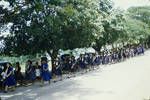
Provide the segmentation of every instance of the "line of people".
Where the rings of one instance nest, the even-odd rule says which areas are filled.
[[[122,48],[117,48],[110,50],[105,50],[99,54],[92,53],[88,53],[80,55],[81,56],[77,59],[74,58],[76,57],[69,55],[64,55],[59,58],[58,57],[55,61],[55,66],[57,66],[52,69],[54,69],[53,72],[55,75],[60,75],[65,72],[66,73],[72,73],[80,70],[81,69],[94,69],[94,66],[104,65],[117,63],[118,62],[124,61],[125,59],[133,57],[139,55],[144,54],[144,46],[140,45],[133,46],[129,45],[131,46],[126,46]]]
[[[19,62],[16,63],[15,71],[14,68],[11,63],[8,62],[6,63],[2,66],[1,65],[0,72],[0,90],[5,91],[3,92],[7,93],[10,86],[12,92],[13,91],[14,91],[16,86],[17,86],[18,83],[21,86],[25,86],[33,84],[36,80],[40,80],[41,82],[41,86],[43,86],[45,81],[49,82],[49,84],[52,77],[50,76],[52,76],[50,70],[49,72],[47,60],[44,56],[41,60],[41,65],[39,65],[37,61],[35,65],[33,65],[31,60],[28,60],[27,62],[26,69],[25,73],[23,73],[21,72],[21,68]]]
[[[16,85],[18,84],[22,86],[27,86],[28,84],[32,84],[37,80],[41,81],[41,86],[43,86],[45,81],[49,82],[50,83],[53,75],[53,77],[56,76],[61,77],[60,79],[62,80],[62,75],[66,73],[70,75],[71,74],[73,74],[78,71],[85,70],[85,71],[89,70],[93,70],[95,67],[96,66],[103,65],[112,64],[123,61],[128,58],[143,54],[144,54],[144,47],[141,45],[131,46],[131,45],[119,49],[119,48],[114,49],[110,50],[106,50],[102,52],[99,54],[88,53],[80,55],[81,56],[77,59],[74,58],[76,57],[66,54],[68,55],[63,55],[60,57],[59,57],[54,61],[52,71],[49,70],[48,62],[46,57],[42,57],[41,59],[41,63],[40,65],[37,61],[34,65],[33,62],[30,60],[28,60],[25,68],[25,72],[24,75],[21,71],[21,67],[18,61],[15,66],[16,66],[14,71],[13,68],[14,68],[11,63],[6,63],[5,67],[3,69],[1,66],[0,71],[0,86],[1,90],[4,90],[4,92],[8,92],[8,87],[11,87],[12,90],[15,90]]]

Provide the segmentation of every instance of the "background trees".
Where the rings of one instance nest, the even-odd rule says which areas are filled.
[[[149,7],[137,7],[131,8],[126,11],[123,11],[119,9],[114,9],[112,0],[31,0],[20,0],[22,1],[17,0],[11,1],[13,0],[6,0],[9,4],[9,6],[5,8],[2,6],[0,6],[0,14],[1,18],[0,22],[1,34],[3,31],[1,30],[7,30],[6,26],[10,23],[13,23],[10,30],[10,34],[6,36],[1,38],[4,42],[5,47],[2,53],[8,55],[16,56],[25,55],[34,55],[34,54],[47,52],[51,55],[52,59],[55,59],[58,53],[58,50],[61,49],[65,50],[70,49],[86,47],[94,47],[98,51],[100,51],[102,46],[109,45],[113,47],[115,43],[122,43],[127,42],[129,43],[142,42],[142,43],[146,41],[146,43],[150,42],[149,28],[150,26],[149,18],[150,14],[149,11]]]
[[[72,49],[77,48],[88,47],[92,45],[96,38],[98,38],[100,33],[102,29],[101,20],[101,15],[98,10],[99,6],[99,1],[97,0],[93,1],[93,0],[42,0],[35,1],[37,0],[32,1],[24,0],[20,1],[16,0],[12,2],[11,0],[7,0],[8,3],[9,1],[10,7],[9,5],[10,9],[11,10],[5,9],[10,12],[9,15],[5,14],[4,15],[3,20],[7,21],[3,23],[5,24],[10,23],[14,23],[13,24],[10,30],[10,34],[7,36],[3,38],[5,42],[4,41],[5,44],[4,53],[8,55],[14,55],[18,56],[23,55],[33,55],[37,53],[41,53],[48,52],[51,56],[53,61],[56,57],[59,49]]]
[[[133,23],[134,24],[131,28],[133,29],[132,31],[134,32],[131,33],[137,33],[137,34],[134,34],[134,37],[138,38],[139,41],[141,42],[144,42],[145,44],[150,46],[150,42],[149,41],[150,41],[150,38],[149,37],[150,37],[150,20],[149,19],[150,19],[150,11],[149,11],[150,10],[150,6],[144,6],[144,7],[133,7],[128,9],[127,15],[129,16],[129,18],[131,18],[130,23],[131,21],[135,21]],[[136,31],[133,31],[135,29]],[[134,25],[136,25],[135,27]],[[134,26],[134,28],[133,27]],[[140,32],[138,33],[138,32]],[[136,29],[135,28],[136,28]]]
[[[116,9],[112,6],[114,6],[112,1],[110,0],[100,0],[100,12],[102,13],[103,17],[102,23],[103,27],[103,31],[101,33],[100,38],[96,39],[96,45],[95,43],[94,48],[98,51],[100,51],[102,46],[108,45],[112,45],[112,47],[114,47],[114,43],[120,39],[124,34],[124,19],[125,21],[124,16],[124,12],[120,9]]]

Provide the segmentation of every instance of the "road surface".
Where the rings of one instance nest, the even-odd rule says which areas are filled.
[[[124,62],[112,65],[103,66],[102,65],[100,69],[90,72],[89,72],[83,75],[78,75],[77,77],[69,79],[64,80],[60,82],[54,83],[56,84],[52,83],[51,85],[47,85],[43,87],[40,87],[38,83],[34,85],[29,87],[23,87],[17,88],[15,92],[11,92],[6,94],[1,93],[0,96],[5,100],[5,99],[12,100],[150,100],[150,51],[147,51],[144,56],[139,56],[128,60]]]

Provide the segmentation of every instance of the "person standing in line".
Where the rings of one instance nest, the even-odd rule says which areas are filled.
[[[30,60],[27,61],[26,74],[26,80],[30,83],[34,83],[35,79],[36,79],[36,75],[34,66],[32,65],[32,61]]]
[[[36,79],[39,80],[41,79],[41,75],[40,77],[41,73],[41,67],[37,61],[35,64],[35,67]]]
[[[141,54],[144,54],[145,50],[144,45],[139,46],[141,47]]]
[[[2,76],[4,68],[3,66],[0,66],[0,93],[3,89],[3,76]]]
[[[6,76],[4,81],[5,91],[3,92],[7,93],[8,91],[8,87],[12,87],[13,91],[15,90],[16,80],[15,81],[14,71],[12,66],[11,63],[7,63],[6,66],[5,72]]]
[[[21,72],[21,70],[20,63],[18,62],[16,62],[15,74],[15,78],[17,82],[21,85],[23,84],[24,77],[23,76]]]
[[[42,82],[42,86],[43,86],[45,81],[48,81],[50,85],[51,77],[52,79],[51,73],[48,68],[48,66],[47,59],[41,59],[41,74]]]

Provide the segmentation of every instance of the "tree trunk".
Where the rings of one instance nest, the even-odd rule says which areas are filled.
[[[52,75],[54,75],[55,65],[55,61],[57,57],[58,53],[58,50],[53,50],[53,52],[48,52],[48,55],[49,53],[51,57],[52,69]]]
[[[125,45],[124,41],[123,40],[122,42],[123,48]]]
[[[104,50],[107,50],[106,45],[104,45]]]
[[[112,48],[114,51],[115,48],[113,42],[112,44]]]

